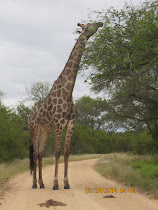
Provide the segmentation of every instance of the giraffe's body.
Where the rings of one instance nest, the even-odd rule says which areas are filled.
[[[33,188],[37,188],[36,170],[37,158],[39,162],[39,180],[40,188],[44,188],[42,177],[42,157],[44,150],[45,145],[50,131],[55,129],[56,141],[56,145],[55,152],[56,162],[54,180],[54,185],[53,189],[58,189],[58,163],[61,152],[61,148],[60,148],[63,129],[66,128],[66,135],[64,153],[65,170],[64,173],[64,188],[69,189],[70,187],[68,181],[67,173],[68,169],[68,160],[70,149],[70,145],[72,133],[73,133],[75,117],[75,108],[74,104],[72,100],[72,94],[78,70],[80,62],[87,40],[96,32],[98,28],[102,26],[102,23],[94,23],[85,25],[81,24],[77,24],[82,28],[82,33],[78,39],[63,70],[58,78],[54,83],[50,92],[46,98],[40,102],[35,105],[29,116],[28,124],[31,141],[33,148],[33,158],[34,162],[33,175]]]

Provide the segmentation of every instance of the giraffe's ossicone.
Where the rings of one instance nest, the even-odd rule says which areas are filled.
[[[75,45],[63,70],[58,78],[54,83],[50,92],[46,98],[35,105],[32,110],[29,116],[28,121],[28,126],[31,140],[30,153],[31,165],[33,172],[33,184],[32,188],[37,188],[36,170],[37,164],[37,158],[39,165],[39,181],[40,188],[44,188],[44,184],[42,178],[42,158],[44,150],[45,145],[50,131],[55,130],[56,141],[55,154],[56,161],[55,166],[54,183],[53,190],[59,190],[58,179],[58,165],[61,152],[61,139],[64,128],[66,129],[66,133],[64,153],[64,189],[71,189],[68,180],[68,159],[70,151],[71,136],[73,132],[75,121],[75,107],[72,98],[72,94],[80,62],[87,41],[104,23],[98,22],[99,23],[78,24],[82,29],[81,34],[78,39]]]

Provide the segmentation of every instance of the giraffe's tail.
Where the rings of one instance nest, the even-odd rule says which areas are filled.
[[[29,148],[30,150],[29,156],[30,160],[30,169],[31,175],[34,167],[34,165],[33,155],[34,149],[33,148],[33,144],[29,146],[31,147]]]

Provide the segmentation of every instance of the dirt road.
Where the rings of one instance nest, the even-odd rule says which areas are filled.
[[[125,186],[120,185],[112,181],[106,179],[102,177],[94,171],[93,167],[97,159],[93,159],[91,160],[87,160],[69,163],[69,179],[71,190],[64,190],[63,185],[63,164],[60,164],[59,171],[59,190],[57,191],[52,190],[53,180],[54,166],[47,166],[43,168],[43,177],[46,189],[31,189],[32,181],[32,176],[27,172],[19,175],[11,179],[5,184],[5,188],[4,192],[3,199],[0,199],[0,209],[7,210],[38,210],[47,209],[46,206],[41,204],[49,200],[51,204],[57,204],[53,201],[61,202],[64,206],[50,206],[49,209],[76,210],[116,210],[128,210],[126,209],[135,210],[154,210],[158,209],[158,200],[151,200],[138,192],[128,192],[129,188],[126,186],[126,192],[122,193],[123,188],[125,191]],[[103,198],[107,195],[112,198]],[[84,191],[87,186],[87,193]],[[96,188],[100,188],[101,192]],[[105,193],[109,190],[109,193]],[[93,192],[91,191],[95,188]]]

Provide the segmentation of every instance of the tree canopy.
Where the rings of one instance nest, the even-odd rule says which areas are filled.
[[[99,17],[104,23],[104,27],[94,36],[94,40],[88,44],[83,57],[81,66],[83,70],[92,66],[92,70],[87,79],[90,84],[92,89],[96,92],[105,91],[109,94],[105,109],[115,117],[123,121],[126,120],[126,125],[135,125],[137,120],[142,127],[146,126],[156,141],[156,146],[158,150],[158,2],[154,0],[152,1],[147,1],[140,5],[135,7],[126,4],[123,9],[119,10],[112,8],[104,12],[98,12]]]

